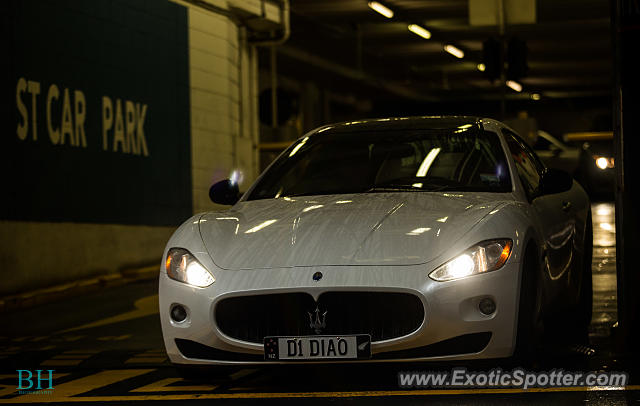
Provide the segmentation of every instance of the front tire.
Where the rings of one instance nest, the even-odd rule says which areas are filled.
[[[541,304],[541,291],[539,279],[539,262],[537,258],[535,247],[531,245],[527,248],[524,259],[520,287],[520,296],[518,310],[517,332],[516,339],[516,346],[513,357],[516,362],[527,365],[532,364],[538,349],[541,346],[543,327],[540,308]]]
[[[582,275],[579,294],[578,303],[575,310],[576,330],[576,338],[580,344],[589,344],[588,331],[592,317],[593,295],[592,266],[593,242],[593,234],[591,213],[589,212],[585,228],[583,260],[582,265]]]

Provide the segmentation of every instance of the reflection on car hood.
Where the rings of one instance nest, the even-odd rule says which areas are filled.
[[[408,192],[404,193],[381,193],[281,198],[241,202],[230,211],[204,214],[200,222],[200,231],[206,247],[216,265],[228,270],[303,266],[338,265],[404,265],[424,263],[435,258],[465,234],[490,211],[499,204],[494,193],[438,193]]]

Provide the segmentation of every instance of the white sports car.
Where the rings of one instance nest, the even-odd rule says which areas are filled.
[[[543,330],[585,331],[591,316],[591,224],[589,200],[582,187],[566,173],[546,168],[531,149],[510,129],[496,120],[471,117],[417,117],[356,121],[324,126],[305,135],[283,152],[241,197],[236,183],[227,179],[211,186],[212,201],[233,206],[230,210],[198,214],[185,222],[169,240],[164,253],[159,280],[160,314],[164,341],[169,358],[175,365],[235,365],[313,362],[361,362],[471,359],[527,356],[535,350]]]

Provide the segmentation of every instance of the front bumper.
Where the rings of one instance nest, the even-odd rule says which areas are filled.
[[[338,266],[228,271],[221,270],[213,271],[217,281],[208,288],[200,289],[169,279],[164,271],[160,272],[159,285],[160,315],[164,341],[169,358],[174,364],[231,365],[276,364],[280,362],[263,361],[263,344],[237,340],[224,334],[217,326],[214,315],[215,307],[220,299],[232,296],[296,292],[305,292],[317,299],[323,292],[336,291],[397,292],[414,294],[422,301],[424,308],[424,321],[417,330],[404,336],[372,343],[372,361],[411,361],[498,358],[511,356],[515,345],[520,279],[520,263],[510,261],[498,271],[449,282],[435,282],[427,277],[429,270],[422,266]],[[179,303],[187,309],[187,319],[179,324],[170,319],[170,309]],[[496,312],[487,316],[478,311],[478,303],[485,298],[492,298],[497,305]],[[320,281],[314,281],[311,275],[320,270],[324,276]],[[360,361],[325,361],[330,362],[369,362]],[[447,347],[444,352],[433,349]],[[484,341],[481,346],[470,345]]]

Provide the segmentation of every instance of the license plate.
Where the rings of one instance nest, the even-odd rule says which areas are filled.
[[[344,336],[310,336],[288,337],[265,337],[264,342],[265,360],[291,360],[350,359],[365,359],[371,357],[370,335],[346,335]]]

